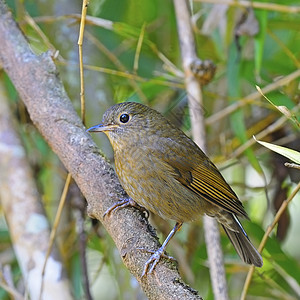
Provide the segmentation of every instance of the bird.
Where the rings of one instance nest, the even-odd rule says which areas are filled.
[[[197,145],[180,129],[167,120],[162,114],[147,106],[136,102],[123,102],[111,106],[103,115],[102,123],[87,129],[88,132],[102,132],[106,134],[113,148],[116,172],[122,186],[129,197],[118,202],[105,213],[109,213],[121,207],[137,205],[165,219],[176,221],[175,225],[160,248],[153,252],[145,264],[142,277],[152,273],[162,257],[166,257],[165,250],[168,243],[185,222],[190,222],[198,219],[205,214],[216,219],[222,226],[241,259],[246,263],[260,268],[263,264],[262,257],[253,245],[237,217],[249,218],[236,194],[225,180],[215,165]]]

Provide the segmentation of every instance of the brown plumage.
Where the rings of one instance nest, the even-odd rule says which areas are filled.
[[[258,266],[262,266],[262,258],[248,238],[239,221],[237,216],[248,218],[241,202],[215,166],[197,145],[180,130],[174,126],[158,112],[139,103],[125,102],[113,106],[106,111],[103,117],[103,123],[87,130],[94,132],[102,131],[107,135],[112,145],[114,151],[116,171],[123,187],[128,194],[135,202],[165,219],[171,219],[178,222],[162,246],[147,262],[143,275],[147,273],[151,263],[150,273],[155,268],[168,242],[184,222],[192,221],[204,214],[214,217],[220,222],[241,258],[244,262]]]

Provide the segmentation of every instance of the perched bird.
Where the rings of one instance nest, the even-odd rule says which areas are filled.
[[[165,219],[170,219],[176,221],[176,225],[170,233],[160,249],[155,252],[146,263],[142,276],[152,272],[162,256],[165,256],[164,251],[172,236],[179,230],[183,223],[195,220],[204,214],[216,218],[221,224],[240,257],[246,263],[261,267],[263,263],[261,256],[252,244],[238,219],[238,216],[248,218],[244,209],[236,194],[227,183],[216,167],[197,145],[179,129],[170,123],[166,118],[156,111],[142,104],[131,102],[124,102],[111,107],[104,113],[102,124],[91,127],[86,131],[95,132],[104,132],[110,140],[114,153],[116,172],[123,187],[127,193],[137,204],[158,215]],[[134,203],[132,199],[121,201],[108,211]]]

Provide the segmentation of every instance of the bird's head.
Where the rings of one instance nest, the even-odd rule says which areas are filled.
[[[114,149],[116,145],[121,146],[124,142],[128,143],[130,141],[134,143],[141,138],[147,138],[161,129],[164,123],[168,123],[162,115],[154,110],[142,104],[133,102],[123,102],[115,105],[109,108],[103,115],[102,123],[94,126],[88,129],[87,132],[104,132],[108,137]]]

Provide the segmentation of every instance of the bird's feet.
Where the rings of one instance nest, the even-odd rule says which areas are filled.
[[[136,249],[152,253],[151,257],[149,258],[145,264],[142,275],[142,278],[148,274],[151,274],[162,257],[169,260],[175,261],[177,260],[173,257],[166,254],[165,255],[164,248],[165,247],[160,247],[157,251],[153,251],[146,249],[142,248],[138,248]]]
[[[135,207],[146,215],[146,218],[148,218],[149,214],[148,210],[136,203],[132,198],[128,197],[129,198],[125,198],[117,202],[112,206],[108,209],[106,210],[103,216],[104,218],[106,215],[110,215],[111,213],[116,211],[120,209],[120,208],[129,207]]]

